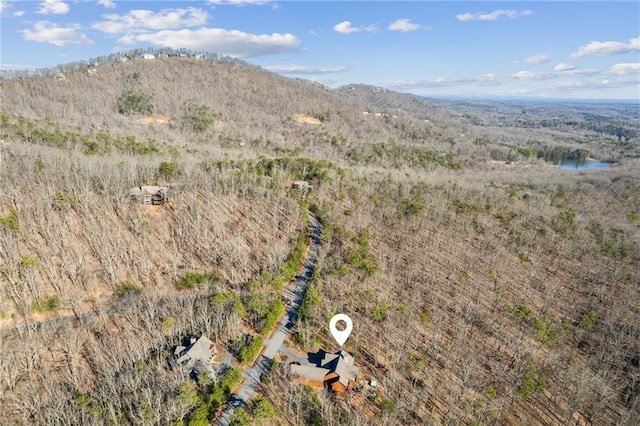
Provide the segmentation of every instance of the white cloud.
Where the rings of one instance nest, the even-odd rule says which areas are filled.
[[[60,47],[71,45],[92,45],[93,41],[89,39],[86,35],[78,32],[80,26],[76,24],[71,24],[63,28],[57,24],[46,21],[39,21],[34,24],[33,28],[21,31],[25,40],[40,42],[45,42]]]
[[[531,71],[525,70],[509,74],[501,74],[491,73],[474,76],[462,77],[443,77],[432,80],[400,80],[389,83],[385,86],[394,89],[401,89],[408,90],[414,88],[432,88],[458,86],[496,86],[518,81],[528,81],[535,85],[534,81],[560,79],[571,77],[575,80],[577,78],[587,78],[600,75],[599,71],[592,69],[577,69],[567,64],[558,64],[553,70],[543,71]],[[635,64],[620,64],[621,66],[615,69],[621,74],[632,68],[635,68]],[[615,73],[613,66],[610,74]]]
[[[42,14],[65,14],[69,12],[69,6],[62,1],[58,0],[44,0],[40,5],[40,9],[35,13]]]
[[[553,71],[558,72],[563,72],[575,70],[575,67],[565,63],[558,63],[553,69]]]
[[[265,66],[264,68],[270,71],[282,74],[320,74],[339,73],[345,71],[347,68],[343,66],[308,66],[296,65],[290,64],[292,65],[275,65]]]
[[[492,12],[486,13],[482,12],[474,13],[468,13],[460,14],[456,15],[456,19],[463,22],[474,21],[478,20],[481,21],[493,21],[497,20],[501,16],[505,16],[511,19],[514,19],[523,16],[529,16],[534,13],[530,10],[524,10],[520,11],[512,10],[504,10],[500,9]]]
[[[547,54],[538,54],[530,56],[529,56],[523,59],[521,63],[532,64],[538,64],[547,62],[551,60],[551,57]]]
[[[344,21],[335,25],[333,29],[337,32],[343,34],[349,34],[362,31],[362,28],[353,27],[350,21]]]
[[[625,75],[637,73],[640,73],[640,63],[619,63],[612,66],[608,71],[608,73],[616,75]]]
[[[502,77],[497,74],[493,73],[488,73],[478,76],[473,79],[472,84],[479,85],[487,86],[491,86],[498,85],[502,83]]]
[[[604,90],[608,90],[617,88],[628,87],[632,88],[637,86],[640,82],[638,78],[633,79],[625,78],[610,78],[612,79],[594,80],[595,79],[585,80],[586,79],[558,82],[547,85],[533,86],[516,90],[511,93],[519,95],[549,96],[555,94],[562,94],[564,97],[571,93],[582,92],[582,97],[586,91],[597,91],[598,95],[602,96]]]
[[[24,64],[6,64],[0,63],[0,71],[11,71],[24,70],[36,68],[32,65]]]
[[[388,30],[394,31],[409,32],[418,30],[421,26],[419,24],[411,23],[409,19],[404,18],[400,18],[395,21],[388,26]]]
[[[122,15],[114,14],[109,14],[103,15],[104,21],[95,23],[91,28],[110,34],[120,34],[142,32],[149,30],[165,30],[197,26],[205,24],[208,18],[208,13],[201,9],[191,7],[184,9],[165,9],[158,12],[154,12],[149,10],[131,10],[126,14]]]
[[[519,80],[534,80],[551,79],[567,77],[586,76],[590,76],[598,74],[598,71],[593,69],[576,69],[575,67],[562,63],[557,65],[556,65],[552,71],[520,71],[512,74],[512,78]]]
[[[628,52],[640,50],[640,37],[639,37],[629,39],[629,43],[626,43],[611,41],[600,42],[596,41],[592,41],[586,45],[579,47],[578,51],[570,55],[571,58],[580,58],[593,55],[611,55],[627,53]]]
[[[207,3],[214,5],[229,5],[236,6],[257,5],[264,5],[271,2],[273,0],[208,0]]]
[[[597,70],[593,69],[577,69],[573,66],[571,69],[567,69],[558,71],[556,71],[556,77],[579,76],[593,76],[601,73]]]
[[[516,79],[526,79],[524,80],[536,79],[534,80],[553,78],[554,74],[546,71],[531,71],[523,70],[525,71],[520,71],[512,74],[512,77]]]
[[[563,82],[556,83],[547,87],[554,91],[571,91],[584,88],[588,85],[585,81],[578,80],[573,81]]]
[[[640,73],[630,71],[630,75],[614,74],[609,70],[609,77],[597,78],[601,74],[592,70],[587,70],[579,73],[569,80],[550,81],[546,83],[542,83],[548,79],[564,77],[558,73],[548,72],[544,73],[520,72],[518,78],[514,75],[505,75],[489,74],[467,77],[454,77],[438,78],[434,80],[401,80],[388,83],[383,86],[395,90],[409,91],[417,93],[423,90],[434,91],[451,87],[458,87],[466,93],[470,93],[471,87],[478,88],[486,86],[502,86],[511,93],[515,95],[524,95],[547,96],[554,94],[560,94],[564,95],[588,91],[596,91],[600,95],[606,90],[621,88],[637,89],[640,82]],[[628,68],[637,68],[623,66],[617,68],[611,68],[625,74]],[[509,88],[511,82],[520,82],[526,86]]]
[[[300,45],[300,41],[293,35],[288,33],[282,34],[278,33],[257,35],[235,30],[228,30],[217,28],[202,28],[195,30],[169,30],[152,33],[122,36],[117,42],[130,45],[137,44],[152,44],[167,47],[209,51],[225,55],[242,58],[253,57],[283,52],[296,51]]]
[[[634,78],[607,78],[600,80],[577,80],[566,82],[560,82],[544,87],[545,90],[549,90],[555,92],[571,92],[579,89],[598,90],[606,90],[616,88],[625,87],[636,88],[640,82],[639,76]]]
[[[357,32],[368,31],[366,32],[371,32],[376,30],[376,25],[371,25],[364,27],[354,27],[350,21],[344,21],[337,24],[333,27],[334,31],[343,34],[349,34]]]
[[[111,0],[98,0],[96,4],[101,5],[105,7],[106,8],[114,8],[116,7],[115,3]]]
[[[605,79],[600,82],[600,88],[610,88],[625,87],[629,86],[631,89],[635,89],[636,94],[638,90],[638,86],[640,83],[640,76],[636,75],[629,78],[621,78]]]
[[[12,3],[10,3],[4,0],[0,0],[0,16],[4,15],[5,16],[9,16],[8,11],[15,5]],[[18,10],[12,13],[11,12],[11,16],[18,17],[22,17],[26,13],[22,10]]]
[[[419,87],[430,88],[457,86],[465,86],[469,85],[478,86],[496,86],[502,84],[504,81],[504,77],[494,73],[483,74],[483,75],[468,77],[443,77],[432,80],[401,80],[390,82],[385,86],[392,89],[407,89]]]

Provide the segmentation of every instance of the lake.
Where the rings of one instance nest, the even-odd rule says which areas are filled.
[[[595,161],[575,160],[563,160],[556,164],[562,170],[570,170],[591,169],[604,168],[609,167],[609,163]]]

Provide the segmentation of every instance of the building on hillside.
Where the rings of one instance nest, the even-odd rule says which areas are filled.
[[[360,368],[355,365],[353,356],[342,350],[333,354],[322,351],[313,355],[309,358],[315,358],[317,362],[305,365],[291,364],[291,378],[294,383],[303,384],[316,387],[321,387],[325,386],[329,388],[337,395],[342,396],[349,390],[353,389],[356,384]]]
[[[360,368],[354,365],[354,361],[353,356],[341,350],[335,354],[326,354],[321,367],[329,369],[329,373],[325,377],[325,383],[330,387],[332,391],[338,394],[343,394],[354,387],[357,379]]]
[[[150,54],[149,53],[142,55],[142,58],[145,59],[154,59],[157,57],[153,54]]]
[[[214,343],[203,335],[199,339],[191,338],[189,346],[177,346],[174,352],[175,363],[187,374],[193,373],[197,374],[204,372],[210,375],[216,374],[212,364],[213,358],[216,354],[216,348]]]
[[[143,186],[135,187],[130,189],[130,197],[131,201],[143,204],[161,205],[170,201],[170,188],[167,186],[162,186],[141,185]]]
[[[294,181],[292,184],[292,188],[299,191],[303,193],[307,193],[313,189],[313,187],[309,182],[302,180],[297,180],[299,181]]]

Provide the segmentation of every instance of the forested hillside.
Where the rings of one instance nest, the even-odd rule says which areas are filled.
[[[232,353],[234,366],[242,370],[252,361],[248,351],[266,338],[282,311],[282,290],[297,273],[307,242],[307,213],[317,216],[323,226],[319,261],[287,347],[299,354],[335,348],[326,324],[333,314],[343,311],[353,319],[355,330],[345,346],[361,368],[361,390],[343,398],[290,382],[289,360],[284,354],[263,379],[258,401],[245,409],[255,424],[523,424],[636,425],[640,420],[640,126],[637,104],[564,103],[431,100],[356,84],[333,90],[304,80],[284,78],[238,60],[161,52],[153,59],[140,59],[138,52],[42,72],[0,79],[0,403],[5,421],[15,424],[204,424],[214,422],[237,381],[228,375],[188,377],[167,364],[173,349],[186,338],[203,333],[215,342],[219,354]],[[144,185],[169,185],[170,201],[159,206],[131,202],[130,189]],[[552,164],[563,159],[610,161],[608,168],[565,172]],[[309,195],[290,189],[294,180],[306,180],[314,186]]]

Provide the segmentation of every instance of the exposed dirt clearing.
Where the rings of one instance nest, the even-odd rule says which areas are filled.
[[[145,124],[151,124],[168,125],[172,123],[173,123],[173,118],[169,116],[158,115],[156,116],[149,116],[141,117],[136,120],[138,123]]]
[[[316,125],[320,125],[323,123],[318,119],[313,117],[307,114],[296,114],[294,117],[297,122],[307,124]]]

